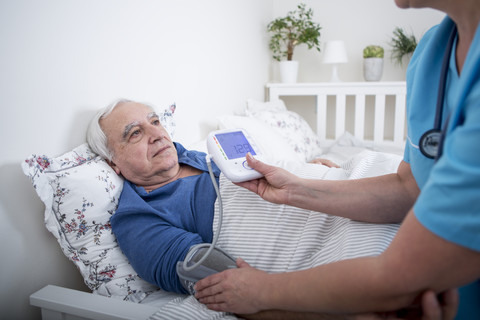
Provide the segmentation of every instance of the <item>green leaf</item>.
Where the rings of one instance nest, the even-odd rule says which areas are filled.
[[[404,56],[409,56],[413,53],[416,48],[417,44],[417,40],[413,34],[407,35],[403,29],[399,27],[396,27],[393,32],[393,36],[390,43],[392,47],[392,53],[391,57],[394,62],[399,65],[402,65]]]
[[[283,58],[292,59],[294,48],[299,45],[306,44],[309,49],[315,48],[317,51],[321,51],[320,46],[321,26],[317,23],[313,21],[313,11],[311,8],[307,10],[305,4],[299,4],[295,10],[288,12],[287,16],[273,20],[267,26],[267,31],[272,33],[269,45],[270,50],[273,52],[273,58],[279,61]]]

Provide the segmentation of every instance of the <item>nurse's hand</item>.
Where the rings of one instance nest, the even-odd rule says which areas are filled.
[[[423,315],[422,320],[453,320],[455,317],[458,309],[459,301],[459,297],[457,289],[451,289],[436,296],[433,291],[428,291],[423,294],[422,299],[422,307]]]
[[[232,269],[221,272],[208,277],[197,282],[194,289],[197,291],[196,298],[210,309],[218,311],[226,311],[244,315],[250,314],[251,316],[246,316],[247,319],[262,319],[270,313],[258,313],[262,308],[257,305],[258,299],[258,295],[262,290],[261,279],[266,276],[266,272],[253,268],[242,259],[237,259],[237,263],[238,269]],[[423,294],[420,302],[409,307],[396,312],[349,315],[302,314],[305,319],[313,319],[378,320],[382,319],[397,320],[453,320],[457,312],[459,301],[457,290],[452,289],[437,295],[432,291],[428,291]],[[280,313],[286,319],[290,319],[288,314],[284,314],[280,311],[275,311],[274,316],[278,317]],[[296,320],[298,314],[293,316]]]
[[[422,306],[418,305],[414,308],[409,308],[409,311],[405,310],[388,313],[376,313],[356,315],[329,314],[306,312],[296,312],[276,310],[269,310],[260,312],[255,314],[243,315],[239,315],[242,319],[253,320],[343,320],[431,320],[453,320],[458,306],[458,298],[454,289],[441,295],[443,299],[436,297],[432,291],[427,292],[423,295]],[[439,304],[439,300],[445,301],[444,305]]]
[[[415,304],[404,309],[395,312],[368,314],[346,316],[345,320],[379,320],[383,319],[392,320],[453,320],[455,317],[458,309],[459,301],[458,291],[455,288],[442,293],[437,296],[433,291],[426,291],[421,298],[421,304]]]
[[[288,204],[289,196],[294,188],[301,185],[300,180],[298,177],[281,168],[269,165],[256,159],[249,153],[248,153],[246,157],[248,165],[263,175],[264,177],[257,179],[239,183],[236,184],[249,190],[257,194],[267,201],[279,204]]]
[[[195,286],[195,297],[202,303],[206,305],[209,309],[217,311],[225,311],[240,314],[253,314],[258,312],[263,308],[258,307],[259,294],[264,291],[262,287],[262,280],[267,276],[266,272],[253,268],[246,262],[240,258],[236,260],[238,268],[226,270],[207,277],[197,282]]]

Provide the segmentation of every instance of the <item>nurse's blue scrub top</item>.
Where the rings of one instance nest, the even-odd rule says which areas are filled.
[[[407,106],[408,134],[404,158],[409,164],[421,192],[414,206],[415,217],[430,231],[447,240],[475,251],[480,251],[480,69],[480,27],[478,27],[459,78],[453,54],[450,60],[443,114],[444,122],[450,113],[442,157],[437,161],[426,158],[419,150],[419,141],[423,133],[433,128],[441,66],[449,34],[453,23],[447,16],[439,26],[434,27],[424,35],[417,47],[409,65],[407,73]],[[460,307],[456,319],[480,319],[480,281],[474,283],[460,289]]]

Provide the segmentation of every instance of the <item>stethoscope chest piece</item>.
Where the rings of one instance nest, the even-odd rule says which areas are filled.
[[[442,137],[442,131],[437,129],[431,129],[424,133],[420,139],[419,144],[419,148],[422,154],[426,157],[431,159],[435,159],[437,157]]]
[[[445,94],[445,90],[449,65],[450,56],[453,48],[454,42],[457,32],[456,26],[454,23],[451,29],[443,59],[440,75],[439,87],[437,99],[435,120],[434,123],[434,128],[427,131],[422,135],[419,141],[419,149],[424,156],[431,159],[438,159],[442,153],[445,130],[442,131],[441,125],[442,121],[443,105]],[[448,117],[446,121],[445,128],[448,123]]]

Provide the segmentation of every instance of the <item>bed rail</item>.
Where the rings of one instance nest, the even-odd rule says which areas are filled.
[[[372,140],[375,144],[396,146],[403,147],[405,139],[405,123],[406,87],[405,82],[332,82],[328,83],[298,83],[292,84],[270,83],[266,84],[268,101],[279,99],[282,96],[316,96],[317,135],[324,141],[335,140],[346,131],[346,124],[347,114],[347,97],[353,96],[354,106],[354,128],[353,133],[355,137],[364,140]],[[366,136],[365,130],[367,103],[367,96],[374,96],[373,138]],[[329,96],[334,96],[335,120],[335,127],[332,140],[328,135],[327,108]],[[393,129],[389,127],[391,123],[385,121],[387,104],[393,104],[394,109],[393,120]],[[393,131],[391,137],[387,137],[385,132]],[[386,101],[389,95],[391,100]]]
[[[154,307],[115,299],[93,294],[51,285],[47,285],[30,296],[30,304],[41,308],[42,316],[42,320],[78,320],[82,319],[111,320],[144,319],[152,320],[157,319],[157,309]]]

